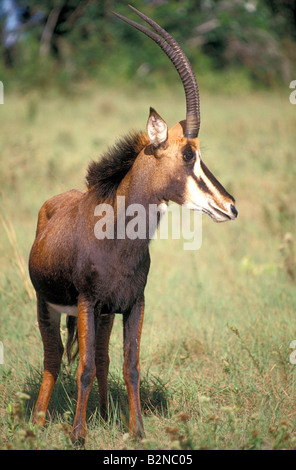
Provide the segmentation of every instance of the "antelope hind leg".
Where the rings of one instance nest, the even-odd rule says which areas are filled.
[[[60,314],[47,304],[40,294],[37,293],[37,309],[38,321],[44,349],[44,371],[43,378],[37,401],[33,413],[33,422],[41,425],[45,425],[45,419],[48,406],[54,385],[58,376],[64,348],[61,340],[60,331]]]

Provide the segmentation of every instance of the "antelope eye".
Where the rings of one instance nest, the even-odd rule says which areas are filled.
[[[183,160],[186,162],[190,162],[194,160],[195,160],[195,156],[196,156],[194,151],[193,150],[190,146],[187,146],[183,152]]]

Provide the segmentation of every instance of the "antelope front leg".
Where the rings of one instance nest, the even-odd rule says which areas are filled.
[[[123,315],[124,339],[124,357],[123,374],[128,393],[130,417],[129,424],[129,430],[131,435],[142,438],[145,436],[141,413],[139,388],[140,382],[140,368],[139,363],[140,343],[144,311],[144,298],[142,300],[136,303],[128,314]]]
[[[96,331],[96,354],[95,358],[96,366],[96,374],[99,388],[100,404],[100,412],[103,419],[107,421],[108,411],[108,401],[107,394],[108,388],[107,383],[107,379],[109,367],[109,358],[108,349],[110,337],[111,332],[114,320],[114,314],[101,316],[99,313],[97,320]]]
[[[78,337],[80,358],[77,375],[78,393],[78,397],[75,417],[72,432],[71,439],[73,443],[77,443],[84,444],[86,433],[86,410],[88,398],[95,375],[95,332],[94,309],[92,304],[86,300],[83,296],[79,296],[78,303]]]

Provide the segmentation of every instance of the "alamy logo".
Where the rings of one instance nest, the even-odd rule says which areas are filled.
[[[0,104],[4,104],[4,88],[3,83],[4,82],[0,81]]]
[[[296,364],[296,340],[293,340],[290,344],[289,348],[294,350],[292,352],[290,355],[290,363],[294,365]]]
[[[2,342],[0,340],[0,365],[3,364],[4,364],[4,346]]]
[[[296,80],[292,80],[294,81],[291,81],[289,88],[292,89],[293,89],[295,90],[291,92],[290,95],[289,99],[291,104],[296,104]]]
[[[127,239],[134,240],[138,239],[145,240],[150,240],[154,238],[165,239],[184,239],[183,246],[184,250],[196,250],[201,247],[202,237],[202,214],[199,212],[191,211],[183,206],[179,206],[175,204],[169,206],[165,203],[158,204],[149,204],[148,208],[141,204],[135,203],[125,206],[125,196],[118,196],[116,200],[115,211],[113,206],[105,203],[97,205],[94,211],[94,216],[99,218],[94,227],[94,234],[97,239],[113,239],[122,240]],[[158,223],[161,218],[161,221],[158,228]]]

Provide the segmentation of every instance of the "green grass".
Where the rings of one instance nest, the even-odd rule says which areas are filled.
[[[296,338],[295,177],[295,107],[289,103],[289,89],[285,93],[256,93],[234,96],[201,92],[202,122],[200,137],[204,161],[219,179],[236,198],[239,216],[234,223],[216,224],[203,216],[202,248],[197,251],[183,251],[183,240],[156,240],[151,243],[152,265],[146,291],[146,308],[141,347],[141,398],[147,438],[141,442],[133,442],[127,433],[128,413],[127,397],[122,376],[122,328],[120,315],[116,319],[110,345],[110,418],[106,424],[99,419],[97,385],[93,386],[88,405],[88,449],[293,449],[296,444],[296,366],[290,363],[290,342]],[[0,107],[0,212],[0,339],[5,345],[5,362],[0,368],[0,448],[70,449],[69,431],[73,420],[77,395],[76,376],[77,363],[70,367],[64,363],[50,403],[47,425],[44,429],[35,428],[29,423],[41,380],[42,364],[42,344],[37,324],[35,297],[27,274],[27,260],[34,237],[38,210],[43,202],[53,195],[72,188],[83,188],[87,164],[117,139],[131,129],[145,128],[149,106],[154,106],[171,126],[185,115],[182,90],[150,90],[146,93],[135,90],[91,89],[66,97],[52,92],[42,96],[33,92],[23,96],[13,93],[5,97],[5,104]]]

